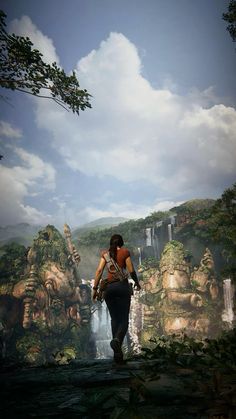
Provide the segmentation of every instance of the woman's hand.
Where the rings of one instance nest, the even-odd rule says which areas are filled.
[[[97,298],[98,292],[98,291],[93,289],[92,294],[92,298],[93,302],[95,302]]]
[[[94,284],[92,294],[92,298],[93,302],[95,302],[98,296],[98,289],[99,283],[103,273],[104,268],[106,264],[106,262],[104,258],[102,257],[98,265],[95,275]]]
[[[139,283],[137,283],[139,282],[135,283],[134,288],[134,290],[140,291],[141,289],[141,287]]]

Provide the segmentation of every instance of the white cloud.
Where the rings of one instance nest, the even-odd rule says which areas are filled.
[[[194,89],[185,96],[174,93],[168,88],[154,88],[142,75],[142,64],[136,47],[123,34],[111,33],[107,40],[102,42],[99,48],[80,60],[77,67],[80,84],[92,94],[92,110],[87,110],[77,118],[50,103],[37,102],[37,121],[39,126],[47,129],[52,133],[54,146],[73,170],[79,170],[86,174],[100,176],[113,176],[125,182],[144,180],[151,182],[162,196],[180,196],[208,194],[221,185],[230,183],[236,174],[236,110],[221,104],[212,104],[217,101],[210,87],[201,93]]]
[[[13,127],[11,124],[5,121],[1,120],[0,123],[0,136],[3,136],[9,138],[20,138],[22,137],[22,133],[20,129],[18,128]]]
[[[0,206],[1,217],[0,221],[0,225],[13,224],[21,222],[26,222],[35,224],[46,223],[50,221],[51,217],[39,210],[26,204],[25,200],[28,196],[33,194],[35,190],[43,190],[48,189],[53,190],[55,185],[55,171],[52,166],[42,161],[39,157],[20,148],[15,148],[14,151],[20,158],[22,164],[12,167],[0,166],[0,174],[1,178],[0,187],[0,193],[1,197]]]
[[[14,33],[17,35],[25,37],[28,36],[34,45],[34,48],[38,49],[43,55],[45,61],[49,64],[53,62],[59,63],[59,59],[56,53],[56,51],[52,40],[41,32],[31,20],[28,16],[23,16],[19,19],[15,19],[10,23],[9,28],[9,32]]]
[[[120,33],[111,33],[107,39],[101,43],[98,49],[92,51],[78,62],[77,71],[81,87],[86,89],[94,96],[91,100],[93,108],[81,113],[79,117],[65,111],[51,101],[36,100],[36,118],[38,126],[46,129],[51,133],[53,146],[63,157],[66,163],[74,170],[99,177],[112,176],[124,182],[141,181],[149,181],[157,191],[156,196],[162,196],[164,201],[171,197],[175,200],[216,195],[223,185],[228,186],[233,182],[236,172],[236,110],[221,104],[211,87],[201,92],[194,88],[186,95],[177,94],[177,89],[174,81],[166,80],[162,87],[153,87],[142,74],[142,63],[136,46]],[[21,19],[13,22],[11,28],[20,34],[30,36],[37,48],[46,53],[48,63],[58,59],[53,42],[39,31],[29,18],[25,16]],[[84,209],[84,215],[90,217],[96,213],[98,217],[116,210],[116,215],[133,216],[137,219],[137,214],[145,215],[142,210],[149,212],[155,210],[155,204],[150,208],[145,207],[139,208],[122,202],[119,208],[110,206],[106,212],[90,207]]]
[[[24,166],[18,166],[14,167],[14,172],[18,180],[21,180],[25,185],[30,186],[38,185],[38,181],[40,181],[40,186],[46,189],[53,190],[55,187],[55,169],[49,164],[44,162],[37,156],[28,152],[21,148],[15,148],[14,150],[24,164]]]

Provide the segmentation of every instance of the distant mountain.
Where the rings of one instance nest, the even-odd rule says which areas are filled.
[[[37,234],[40,229],[42,229],[42,226],[36,225],[31,225],[27,223],[18,223],[20,224],[5,226],[7,227],[0,227],[0,246],[3,246],[4,244],[8,244],[12,242],[16,242],[23,245],[27,247],[31,245],[34,238]]]
[[[116,226],[129,220],[129,219],[122,217],[103,217],[90,222],[85,224],[79,227],[72,231],[72,237],[75,238],[79,235],[85,234],[94,231],[94,232],[98,231],[115,226]]]

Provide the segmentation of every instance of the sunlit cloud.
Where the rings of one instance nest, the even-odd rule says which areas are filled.
[[[19,157],[20,163],[12,167],[8,167],[2,164],[0,167],[0,175],[1,179],[0,186],[0,192],[1,198],[0,203],[1,221],[1,225],[14,224],[21,222],[28,222],[34,224],[48,223],[51,220],[51,216],[31,206],[26,203],[26,198],[33,195],[35,190],[53,190],[55,186],[55,169],[49,164],[42,161],[39,157],[20,148],[14,148],[13,151]]]
[[[174,80],[164,80],[162,85],[153,87],[142,72],[143,64],[137,47],[123,34],[113,32],[95,49],[78,61],[76,69],[81,87],[87,89],[92,95],[92,109],[81,113],[79,117],[67,112],[51,101],[34,100],[37,127],[48,130],[51,137],[51,145],[73,171],[100,178],[110,177],[130,186],[133,182],[148,183],[156,192],[156,198],[151,205],[134,205],[132,201],[124,202],[121,198],[118,204],[114,199],[105,210],[102,205],[87,205],[86,201],[82,210],[70,208],[71,218],[75,218],[74,214],[85,220],[89,220],[106,216],[123,216],[129,218],[139,218],[162,207],[166,201],[173,202],[173,207],[178,202],[196,197],[215,197],[218,192],[235,181],[236,169],[236,110],[232,107],[226,106],[215,94],[211,86],[202,92],[194,88],[185,94],[179,94]],[[53,42],[38,29],[27,16],[11,23],[16,33],[30,36],[36,47],[45,52],[48,62],[59,61]],[[61,218],[65,206],[58,203]],[[101,190],[101,195],[107,191]]]
[[[1,120],[0,123],[0,137],[15,138],[20,138],[22,137],[22,133],[21,129],[17,128],[18,127],[13,127],[12,124],[9,123],[5,121]]]

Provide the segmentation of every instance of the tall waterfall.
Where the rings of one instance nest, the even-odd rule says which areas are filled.
[[[142,263],[142,258],[141,249],[142,248],[138,247],[139,261],[139,265],[143,264]]]
[[[224,303],[225,307],[222,314],[222,320],[228,323],[230,329],[233,328],[233,324],[234,316],[233,307],[234,287],[232,286],[231,279],[226,279],[223,281],[223,285]]]
[[[146,246],[152,246],[152,228],[146,228]]]
[[[92,330],[95,336],[96,354],[96,358],[101,359],[111,358],[113,354],[112,350],[110,346],[110,342],[112,338],[110,322],[110,318],[105,302],[101,303],[97,303],[97,308],[94,312],[92,316]]]
[[[172,224],[170,224],[172,223],[168,224],[168,238],[170,242],[172,239]]]
[[[140,296],[140,292],[134,292],[134,294],[131,299],[130,313],[129,322],[129,331],[128,331],[130,339],[131,347],[134,353],[137,354],[141,352],[141,346],[139,340],[139,334],[143,327],[143,306],[139,301]]]

